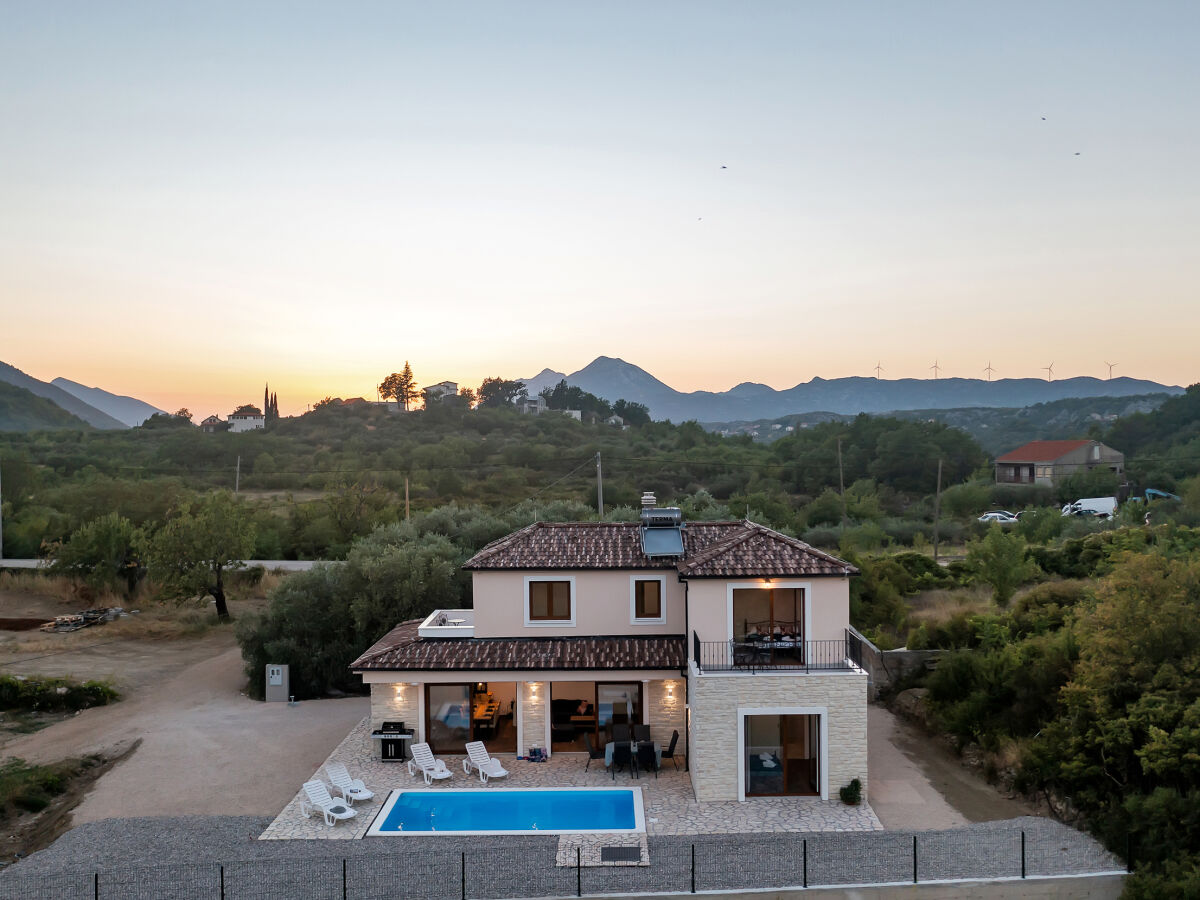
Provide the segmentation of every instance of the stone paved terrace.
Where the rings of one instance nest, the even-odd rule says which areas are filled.
[[[867,803],[856,807],[813,798],[760,798],[745,802],[696,802],[681,760],[679,772],[666,760],[657,780],[649,773],[632,780],[627,771],[617,772],[616,784],[642,787],[648,835],[681,835],[795,832],[842,832],[883,830]],[[409,776],[406,764],[380,761],[378,742],[369,739],[370,721],[365,718],[337,747],[328,759],[342,762],[376,794],[374,800],[356,803],[357,817],[329,828],[320,816],[304,817],[300,811],[300,785],[296,796],[261,834],[261,840],[302,839],[355,839],[363,836],[392,788],[426,788],[420,776]],[[496,755],[510,776],[482,785],[477,775],[463,774],[460,756],[441,755],[454,777],[433,784],[434,789],[486,789],[498,787],[604,787],[615,783],[601,760],[592,762],[588,772],[585,754],[559,753],[543,764],[517,760],[511,754]],[[313,776],[327,781],[322,768]]]

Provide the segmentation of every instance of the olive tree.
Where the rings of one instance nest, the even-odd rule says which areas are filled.
[[[211,594],[215,603],[217,616],[223,620],[229,617],[225,588],[225,575],[243,567],[245,558],[252,554],[255,546],[255,528],[248,510],[227,490],[208,495],[196,504],[184,504],[176,515],[148,539],[146,546],[149,572],[166,598],[181,599]]]

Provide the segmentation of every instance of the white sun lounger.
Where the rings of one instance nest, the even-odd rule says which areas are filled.
[[[410,775],[415,775],[418,771],[422,773],[426,784],[432,784],[433,780],[439,780],[450,778],[452,774],[443,761],[434,757],[428,742],[414,743],[411,748],[413,759],[408,762],[408,768]]]
[[[366,787],[361,779],[353,778],[349,773],[345,765],[339,762],[328,762],[324,767],[334,791],[351,804],[357,800],[371,800],[375,794]]]
[[[331,827],[338,821],[353,818],[357,813],[345,802],[331,797],[324,783],[320,781],[310,781],[303,784],[304,795],[301,799],[301,811],[306,817],[310,817],[315,812],[320,812],[324,817],[325,823]]]
[[[503,768],[498,760],[490,757],[483,742],[471,742],[466,744],[467,757],[463,762],[464,773],[470,774],[472,769],[476,769],[479,773],[481,782],[486,783],[489,778],[498,778],[507,776],[508,772]]]

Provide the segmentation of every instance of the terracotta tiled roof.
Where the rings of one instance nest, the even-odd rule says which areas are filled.
[[[1046,463],[1053,462],[1065,455],[1092,442],[1088,440],[1059,440],[1055,441],[1034,441],[998,457],[996,462],[1011,462]]]
[[[678,565],[679,575],[687,577],[789,576],[843,576],[857,573],[857,569],[844,561],[818,550],[803,542],[757,524],[748,521],[724,539],[695,554],[685,557]]]
[[[653,569],[677,570],[680,574],[691,577],[804,575],[809,576],[842,576],[857,572],[852,566],[798,540],[749,521],[688,523],[683,531],[684,554],[683,558],[647,557],[642,550],[639,523],[536,523],[489,544],[463,565],[468,570]]]
[[[566,670],[589,669],[631,670],[636,669],[678,670],[686,666],[686,644],[683,635],[520,638],[467,638],[423,639],[418,636],[419,619],[399,624],[351,664],[351,670]]]

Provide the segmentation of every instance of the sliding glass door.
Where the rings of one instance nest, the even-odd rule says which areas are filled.
[[[733,639],[735,643],[735,661],[741,664],[768,665],[792,665],[803,662],[804,650],[804,590],[800,588],[745,588],[733,590]]]
[[[820,795],[819,747],[820,715],[746,715],[744,719],[744,748],[745,796]]]
[[[468,741],[483,741],[490,752],[516,752],[516,732],[514,720],[516,685],[512,682],[463,684],[430,684],[426,686],[426,733],[428,742],[435,753],[463,754]]]

